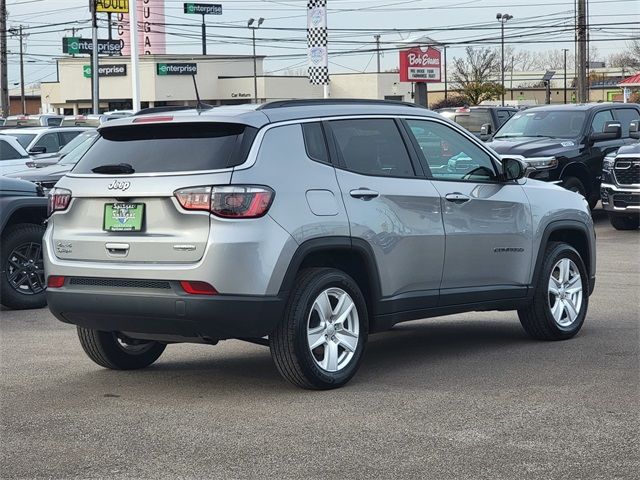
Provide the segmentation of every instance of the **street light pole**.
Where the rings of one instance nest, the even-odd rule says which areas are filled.
[[[495,18],[500,22],[501,26],[501,76],[502,94],[502,98],[501,103],[503,107],[505,104],[505,74],[504,49],[505,45],[504,38],[504,26],[507,21],[513,18],[513,16],[509,14],[498,13]]]
[[[256,21],[254,18],[250,18],[247,23],[247,26],[252,32],[253,62],[254,92],[254,103],[258,103],[257,73],[256,45],[255,32],[261,25],[264,21],[264,18],[260,17],[257,21],[257,25],[253,26]]]

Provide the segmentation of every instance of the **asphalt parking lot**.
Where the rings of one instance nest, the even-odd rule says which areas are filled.
[[[267,348],[238,341],[223,342],[217,346],[172,345],[151,368],[133,372],[104,371],[89,361],[78,343],[74,327],[57,322],[46,309],[34,311],[2,311],[0,347],[0,478],[409,478],[560,478],[601,479],[638,478],[640,444],[639,335],[640,313],[640,234],[613,230],[602,211],[597,211],[598,279],[585,325],[575,340],[547,343],[527,339],[514,313],[475,313],[408,323],[372,337],[360,372],[344,389],[312,393],[294,388],[278,376]]]

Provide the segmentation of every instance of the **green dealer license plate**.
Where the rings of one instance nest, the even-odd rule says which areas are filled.
[[[112,204],[105,204],[104,217],[104,230],[111,231],[140,231],[142,227],[144,208],[144,204],[138,203],[116,203]]]

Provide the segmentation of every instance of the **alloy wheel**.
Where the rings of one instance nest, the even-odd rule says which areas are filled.
[[[32,242],[26,242],[15,247],[11,252],[8,257],[6,272],[8,281],[12,288],[21,293],[27,295],[33,295],[38,294],[45,290],[45,286],[44,269],[41,244]]]
[[[579,269],[575,263],[568,258],[562,258],[555,265],[551,271],[548,287],[548,291],[549,307],[555,322],[561,327],[566,328],[572,325],[576,321],[582,306],[583,296],[582,281]]]
[[[348,365],[354,356],[358,345],[359,333],[359,321],[357,309],[354,301],[348,293],[338,287],[331,287],[321,292],[314,301],[307,322],[307,337],[309,349],[317,365],[324,370],[330,372],[340,371]]]

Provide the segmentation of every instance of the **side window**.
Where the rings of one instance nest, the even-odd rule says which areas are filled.
[[[416,176],[407,150],[401,135],[393,119],[355,119],[353,120],[339,120],[330,122],[336,143],[337,150],[348,170],[363,174],[380,176],[409,177]]]
[[[3,140],[0,140],[0,161],[4,160],[8,160],[17,159],[23,158],[21,154],[7,142]]]
[[[592,127],[591,132],[602,132],[605,124],[605,122],[614,120],[612,114],[610,110],[605,110],[599,112],[595,114],[592,122]]]
[[[407,120],[408,125],[419,146],[424,158],[420,159],[425,163],[434,179],[473,181],[491,181],[496,179],[496,173],[494,165],[490,156],[478,146],[458,132],[451,128],[435,121],[419,120]]]
[[[306,123],[302,124],[302,128],[305,146],[307,154],[310,158],[314,160],[328,163],[329,161],[328,153],[322,126],[318,121],[313,123]]]
[[[64,132],[59,132],[60,137],[61,137],[60,141],[60,145],[63,146],[70,142],[72,140],[78,135],[82,132],[79,131],[62,131]]]
[[[621,123],[622,131],[622,138],[629,138],[629,131],[630,123],[636,120],[640,120],[640,115],[636,109],[630,108],[620,108],[614,110],[616,117]]]
[[[60,148],[58,137],[56,133],[49,133],[51,134],[46,134],[41,137],[36,143],[33,147],[46,147],[46,153],[53,153],[57,152]]]
[[[510,117],[511,116],[509,111],[507,110],[498,110],[497,113],[498,122],[498,126],[502,126]]]

